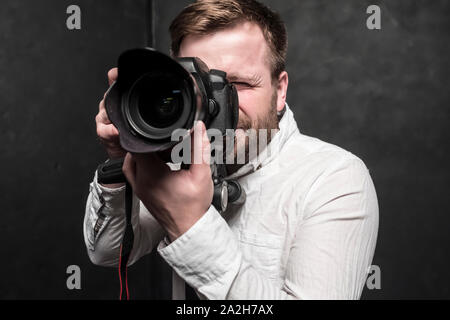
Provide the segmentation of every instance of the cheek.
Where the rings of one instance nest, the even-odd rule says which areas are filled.
[[[252,120],[256,120],[259,116],[265,114],[267,111],[267,106],[270,105],[270,97],[266,97],[266,95],[260,92],[253,90],[238,90],[239,106],[240,112],[244,113],[246,116]]]
[[[243,113],[249,117],[250,117],[252,108],[251,107],[251,100],[252,102],[251,96],[249,93],[242,90],[238,90],[239,105],[240,113]]]

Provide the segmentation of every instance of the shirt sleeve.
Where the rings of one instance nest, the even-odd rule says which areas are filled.
[[[92,262],[97,265],[106,266],[118,266],[120,247],[122,240],[126,222],[125,215],[125,186],[113,189],[102,186],[97,181],[97,171],[93,181],[90,185],[90,191],[86,205],[83,229],[84,238],[88,254]],[[144,255],[150,253],[151,251],[164,236],[164,232],[162,228],[156,220],[148,211],[139,199],[133,193],[132,216],[132,222],[134,234],[134,242],[128,265],[131,265]]]
[[[289,249],[289,255],[283,285],[279,286],[255,269],[245,258],[241,250],[239,241],[226,222],[213,206],[184,234],[171,243],[159,242],[158,251],[161,255],[176,272],[205,299],[272,299],[276,300],[299,299],[356,299],[360,297],[374,252],[378,226],[378,209],[375,190],[367,170],[362,162],[354,161],[344,161],[323,174],[311,188],[299,213],[305,216],[296,227],[296,234]]]

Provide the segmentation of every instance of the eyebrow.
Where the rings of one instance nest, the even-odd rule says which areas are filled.
[[[231,73],[227,75],[227,78],[229,82],[247,82],[253,85],[259,85],[262,81],[262,77],[256,74],[250,75],[243,75],[232,73]]]

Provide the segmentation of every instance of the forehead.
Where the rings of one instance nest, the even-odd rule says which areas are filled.
[[[210,69],[218,69],[234,75],[240,75],[257,74],[261,76],[270,76],[269,53],[269,49],[260,27],[253,23],[249,22],[244,22],[236,24],[232,27],[212,33],[208,35],[194,35],[188,36],[181,42],[179,57],[197,57],[203,60],[207,64]]]

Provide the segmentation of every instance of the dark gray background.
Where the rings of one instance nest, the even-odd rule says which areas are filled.
[[[449,31],[450,1],[402,0],[392,1],[330,0],[263,1],[280,12],[287,24],[289,38],[288,69],[290,81],[288,100],[302,132],[341,146],[361,157],[369,168],[377,190],[380,208],[380,226],[377,247],[373,263],[381,267],[382,290],[364,290],[363,299],[415,298],[450,298],[450,275],[448,271],[450,247],[448,126],[450,99],[449,81],[450,61]],[[119,284],[116,270],[93,266],[87,256],[82,234],[82,223],[89,182],[98,163],[105,160],[106,155],[96,139],[94,118],[98,109],[98,103],[107,87],[106,74],[124,49],[143,46],[146,42],[145,0],[133,1],[117,0],[111,1],[10,0],[2,2],[0,13],[0,166],[2,170],[0,201],[1,214],[0,235],[2,242],[1,258],[0,299],[117,299]],[[157,49],[168,52],[169,40],[167,29],[171,20],[188,1],[169,1],[155,0],[155,39]],[[146,257],[129,270],[131,295],[135,298],[142,299],[159,297],[151,287],[153,266]],[[71,4],[80,5],[82,12],[82,30],[69,32],[66,27],[66,8]],[[382,10],[382,31],[371,31],[365,27],[368,4],[379,4]],[[78,264],[82,271],[82,289],[70,291],[66,287],[66,266]]]

